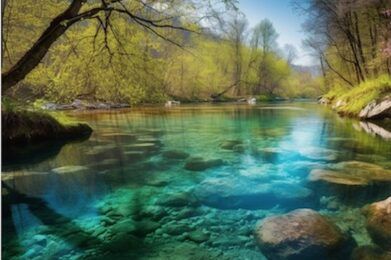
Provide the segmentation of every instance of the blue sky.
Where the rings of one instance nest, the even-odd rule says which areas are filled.
[[[249,26],[252,27],[263,19],[268,18],[273,24],[276,30],[279,34],[278,42],[281,48],[286,43],[294,45],[299,51],[298,59],[293,63],[303,65],[310,65],[313,63],[308,55],[306,55],[306,51],[302,48],[302,40],[306,37],[302,30],[301,25],[305,19],[304,15],[299,15],[293,8],[290,0],[239,0],[238,8],[246,15],[249,22]]]

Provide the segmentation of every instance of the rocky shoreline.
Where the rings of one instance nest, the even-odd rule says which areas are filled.
[[[46,103],[41,106],[41,109],[48,110],[91,110],[100,109],[104,110],[111,109],[128,108],[131,107],[130,104],[126,103],[101,102],[93,102],[77,99],[75,99],[72,103],[66,104],[59,104],[51,102]]]
[[[388,118],[391,118],[391,96],[389,95],[384,97],[376,100],[373,100],[360,110],[357,114],[353,114],[345,111],[344,107],[347,103],[339,99],[331,100],[326,97],[320,97],[317,101],[321,104],[329,106],[339,114],[339,115],[359,118],[361,120],[380,120]]]

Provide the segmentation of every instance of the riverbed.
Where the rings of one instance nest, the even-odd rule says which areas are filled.
[[[391,142],[365,132],[355,120],[341,118],[327,108],[308,102],[286,103],[258,105],[236,104],[210,105],[184,105],[167,108],[149,107],[108,111],[89,111],[69,112],[69,116],[87,123],[95,130],[88,140],[70,143],[52,150],[44,158],[39,154],[29,154],[24,160],[3,166],[2,179],[7,188],[3,189],[2,254],[4,259],[260,259],[266,259],[254,238],[254,229],[262,219],[301,208],[311,208],[328,217],[344,232],[350,234],[358,246],[373,244],[365,228],[365,217],[361,210],[366,204],[384,199],[391,195]],[[373,169],[381,173],[382,178],[373,179],[368,173]],[[338,175],[326,175],[331,171]]]

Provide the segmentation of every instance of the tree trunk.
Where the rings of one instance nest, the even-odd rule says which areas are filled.
[[[3,92],[7,90],[25,78],[25,76],[35,68],[46,54],[53,43],[73,24],[80,19],[71,19],[76,17],[82,6],[82,4],[87,0],[73,0],[72,2],[66,10],[53,19],[49,26],[42,34],[39,38],[34,44],[12,68],[8,71],[2,74],[2,90]]]

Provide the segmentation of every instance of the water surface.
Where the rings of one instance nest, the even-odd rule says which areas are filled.
[[[70,143],[58,149],[47,148],[48,152],[44,159],[38,154],[29,154],[24,160],[3,165],[2,179],[4,183],[3,192],[3,259],[95,259],[99,258],[128,259],[264,259],[253,236],[256,223],[266,217],[305,207],[312,208],[329,217],[344,231],[350,233],[359,246],[372,243],[365,229],[365,219],[360,210],[364,205],[390,196],[388,183],[374,183],[370,181],[353,185],[312,180],[309,176],[313,169],[336,169],[346,162],[371,163],[387,171],[391,166],[391,143],[362,131],[355,120],[342,119],[323,107],[310,103],[280,103],[267,105],[187,105],[169,108],[156,107],[111,111],[70,112],[70,116],[91,124],[94,132],[88,141]]]

